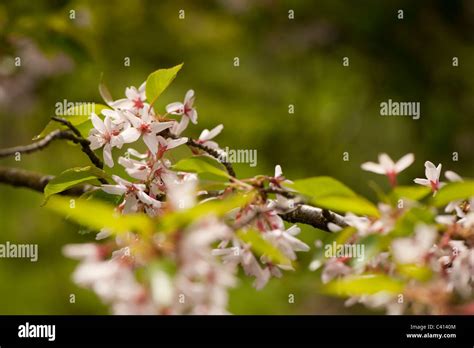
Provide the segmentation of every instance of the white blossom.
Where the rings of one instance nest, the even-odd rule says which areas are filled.
[[[202,131],[197,141],[199,143],[211,148],[217,149],[219,148],[218,144],[214,141],[211,140],[217,136],[217,135],[221,133],[222,129],[224,128],[222,124],[220,124],[211,130],[205,129]]]
[[[425,173],[426,179],[424,178],[418,178],[414,179],[414,182],[421,185],[426,186],[431,188],[434,194],[441,188],[442,184],[439,180],[441,172],[442,165],[440,163],[436,168],[435,165],[431,162],[426,160],[425,165]]]
[[[414,155],[411,153],[405,155],[399,160],[395,163],[387,154],[383,153],[378,156],[379,163],[369,162],[363,163],[361,167],[365,170],[379,174],[382,174],[387,176],[392,186],[396,186],[396,179],[397,175],[411,165],[414,161]]]
[[[145,92],[146,88],[146,82],[143,82],[138,89],[132,86],[126,88],[125,92],[126,98],[117,100],[111,103],[110,102],[110,106],[117,109],[132,110],[137,111],[141,109],[145,106],[146,94]]]
[[[423,262],[423,259],[433,245],[437,235],[436,229],[434,227],[426,225],[417,225],[415,229],[415,233],[413,237],[399,238],[394,240],[391,246],[394,259],[401,264],[418,263]]]
[[[109,194],[118,195],[125,195],[124,200],[120,207],[124,213],[136,212],[138,209],[139,202],[153,208],[161,208],[161,203],[144,192],[147,187],[143,184],[135,184],[127,181],[113,174],[112,178],[118,185],[114,185],[106,184],[102,185],[102,190]]]
[[[127,113],[127,116],[134,128],[134,135],[137,139],[141,135],[145,144],[152,153],[155,154],[158,152],[158,139],[157,134],[166,129],[170,128],[173,124],[173,122],[158,122],[154,117],[149,111],[149,107],[145,105],[140,111],[140,118],[130,113]]]
[[[94,128],[91,129],[88,139],[91,143],[89,147],[93,150],[103,147],[103,158],[107,166],[112,167],[114,164],[112,156],[112,148],[114,147],[121,148],[124,143],[130,143],[136,141],[138,138],[133,128],[127,127],[123,129],[119,126],[113,123],[111,118],[107,115],[103,122],[95,113],[91,113],[91,120]]]

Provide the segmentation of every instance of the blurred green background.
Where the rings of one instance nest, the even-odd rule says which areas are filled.
[[[55,103],[64,101],[101,102],[97,87],[102,73],[115,99],[122,97],[126,86],[139,86],[151,71],[185,62],[184,68],[156,105],[161,112],[167,103],[183,99],[186,89],[195,89],[200,123],[187,129],[191,135],[198,136],[201,130],[222,123],[225,128],[218,140],[221,145],[236,149],[257,149],[259,163],[254,169],[244,164],[235,166],[240,177],[263,173],[270,174],[276,164],[281,164],[288,179],[330,174],[371,198],[375,197],[368,184],[372,180],[387,189],[385,179],[360,170],[360,163],[376,159],[378,152],[386,152],[396,159],[408,152],[415,152],[416,163],[400,176],[400,181],[407,184],[415,177],[423,177],[423,161],[430,160],[465,176],[473,176],[474,162],[473,110],[474,106],[474,2],[466,1],[271,1],[232,0],[210,1],[54,1],[6,0],[0,6],[0,148],[29,143],[54,114]],[[94,236],[77,234],[78,228],[41,207],[41,194],[0,185],[0,242],[39,243],[39,261],[0,259],[0,314],[72,314],[107,313],[106,309],[90,291],[77,288],[69,279],[76,263],[61,256],[61,247],[67,243],[91,240]],[[342,301],[317,295],[318,274],[307,271],[312,252],[302,257],[297,273],[288,272],[282,280],[273,279],[263,291],[253,291],[250,280],[243,280],[231,294],[230,312],[243,314],[361,313],[361,307],[345,308]],[[87,159],[78,148],[69,148],[63,143],[55,143],[40,153],[23,156],[22,160],[2,159],[0,165],[18,167],[56,175],[69,167],[88,164]],[[417,121],[407,117],[380,117],[379,104],[388,100],[421,102],[421,118]],[[310,244],[325,234],[305,227],[301,238]],[[288,294],[295,294],[295,304],[288,304]],[[453,68],[452,57],[459,57],[459,66]],[[15,57],[21,57],[21,67],[14,67]],[[68,296],[76,294],[76,304],[70,304]],[[452,152],[459,152],[459,161],[452,161]],[[404,20],[397,19],[399,8],[404,11]],[[349,57],[349,67],[342,66],[343,57]],[[343,161],[343,153],[348,151],[350,161]],[[240,67],[233,66],[235,57],[240,59]],[[124,66],[125,56],[130,58],[130,66]],[[294,115],[288,112],[290,104],[294,105]],[[184,10],[185,19],[179,19],[180,10]],[[289,10],[294,10],[294,19],[289,19]],[[75,10],[75,19],[70,18],[71,10]]]

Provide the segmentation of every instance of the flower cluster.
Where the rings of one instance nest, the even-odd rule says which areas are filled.
[[[385,308],[388,313],[472,313],[474,274],[474,193],[472,181],[447,170],[444,174],[449,183],[440,182],[442,166],[425,161],[425,178],[413,179],[417,185],[402,186],[398,184],[400,173],[414,163],[416,157],[410,153],[395,162],[386,154],[379,154],[379,163],[369,162],[362,164],[362,169],[386,176],[392,189],[388,194],[376,190],[381,202],[375,206],[332,178],[320,177],[291,181],[286,179],[280,166],[276,165],[274,174],[239,179],[222,165],[222,150],[214,139],[223,131],[223,125],[203,130],[198,139],[181,136],[190,124],[197,124],[198,114],[194,106],[195,94],[192,89],[187,92],[183,101],[169,104],[162,115],[146,97],[146,82],[138,88],[127,87],[124,99],[107,101],[108,108],[90,116],[92,127],[88,137],[91,149],[101,150],[112,181],[95,188],[116,203],[114,210],[117,216],[152,220],[152,227],[119,231],[106,224],[96,233],[96,242],[65,246],[64,254],[81,261],[72,277],[78,285],[90,288],[117,314],[227,314],[228,290],[238,283],[238,269],[253,278],[255,289],[262,289],[272,277],[281,278],[284,272],[295,270],[298,253],[310,251],[310,247],[298,238],[301,226],[287,223],[299,222],[309,224],[327,231],[327,239],[315,241],[315,256],[308,268],[320,273],[322,290],[328,294],[347,297],[346,305],[361,303],[371,308]],[[191,149],[188,159],[199,160],[181,165],[170,154],[178,147]],[[124,148],[121,153],[114,162],[113,148]]]
[[[404,196],[404,194],[395,195],[396,200],[391,204],[379,203],[379,217],[360,217],[350,213],[346,214],[345,221],[349,227],[345,229],[347,233],[343,243],[350,245],[362,245],[373,248],[364,254],[361,262],[355,262],[351,257],[315,258],[309,267],[313,270],[320,270],[323,284],[344,280],[351,280],[376,277],[382,274],[389,277],[386,281],[408,279],[407,285],[394,292],[390,285],[368,294],[347,293],[347,305],[361,303],[371,308],[378,309],[385,308],[389,314],[399,314],[409,311],[419,314],[425,313],[436,314],[473,313],[469,302],[474,294],[474,213],[473,209],[474,193],[471,187],[471,193],[467,192],[467,198],[451,201],[445,207],[444,211],[434,215],[434,209],[425,209],[419,199]],[[387,176],[391,185],[396,186],[395,177],[415,160],[412,154],[407,155],[395,164],[386,154],[380,154],[378,164],[370,162],[362,164],[363,169]],[[444,184],[440,182],[441,164],[437,166],[427,160],[425,167],[426,179],[414,179],[415,183],[429,187],[434,197]],[[445,171],[445,177],[452,182],[462,182],[463,178],[451,171]],[[332,230],[342,235],[342,228],[335,226]],[[323,246],[323,242],[319,240],[315,244],[320,250]]]
[[[174,229],[171,233],[163,233],[159,229],[146,237],[132,231],[117,236],[106,226],[95,236],[98,242],[66,246],[64,251],[67,256],[82,260],[72,277],[78,285],[91,288],[117,314],[227,314],[228,290],[237,283],[236,274],[239,264],[247,275],[255,277],[255,288],[262,289],[272,276],[282,277],[282,270],[294,270],[292,263],[296,258],[296,252],[309,251],[309,246],[295,238],[300,229],[295,225],[287,229],[278,213],[285,210],[282,196],[273,201],[264,195],[250,196],[250,200],[221,216],[212,212],[195,220],[191,224]],[[239,188],[249,194],[255,187],[231,177],[226,189],[218,195],[205,199],[198,198],[209,193],[200,189],[198,175],[175,170],[168,154],[171,150],[188,143],[188,138],[180,136],[190,123],[197,124],[197,112],[193,105],[195,97],[193,90],[187,92],[183,103],[178,102],[167,105],[165,115],[158,114],[146,100],[144,83],[138,88],[130,87],[125,90],[126,98],[108,102],[109,109],[102,110],[101,115],[91,114],[92,127],[88,138],[93,150],[102,148],[104,161],[108,167],[114,168],[112,149],[135,143],[142,139],[146,149],[144,154],[129,146],[117,160],[130,178],[124,178],[116,174],[111,175],[114,183],[100,185],[100,189],[107,194],[120,197],[116,212],[125,215],[143,213],[154,220],[190,211],[198,205],[211,201],[220,201]],[[222,151],[214,138],[224,129],[222,124],[210,130],[205,129],[194,142],[211,150]],[[245,236],[254,232],[278,254],[276,259],[266,253],[257,253]],[[274,189],[285,181],[278,165],[274,177],[264,177]],[[204,155],[205,151],[193,148],[193,154]],[[139,280],[138,273],[147,273],[146,280]],[[170,117],[180,116],[178,121]]]

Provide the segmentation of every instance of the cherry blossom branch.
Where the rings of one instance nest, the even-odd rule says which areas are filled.
[[[42,139],[34,143],[28,145],[12,147],[13,148],[0,149],[0,158],[3,157],[13,156],[19,153],[24,154],[35,152],[41,150],[49,145],[53,141],[57,139],[65,139],[72,140],[77,138],[68,131],[56,130],[45,136],[43,139]]]
[[[62,124],[69,128],[73,132],[77,138],[77,142],[73,140],[75,143],[79,143],[83,152],[87,155],[93,164],[99,169],[103,169],[103,163],[95,154],[90,147],[90,140],[83,138],[81,134],[77,128],[73,126],[71,122],[65,119],[57,117],[52,117],[53,120]],[[101,182],[106,183],[106,181],[104,182],[101,179]]]
[[[0,149],[0,158],[4,157],[13,156],[19,153],[26,154],[42,150],[46,147],[53,141],[57,139],[69,140],[77,144],[81,145],[82,150],[89,158],[94,165],[100,169],[103,169],[103,163],[93,152],[89,147],[90,143],[89,140],[77,136],[70,130],[55,130],[47,135],[42,139],[38,141],[31,144],[9,148],[4,149]]]
[[[300,204],[291,212],[279,214],[286,221],[292,223],[304,223],[325,231],[329,232],[328,223],[331,222],[341,227],[347,226],[342,216],[319,208],[304,204]],[[45,186],[55,177],[38,173],[14,168],[0,167],[0,183],[7,184],[16,187],[22,187],[31,189],[38,192],[43,192]],[[78,196],[95,188],[91,185],[79,185],[61,193],[67,195]]]
[[[340,227],[346,227],[348,226],[343,217],[337,214],[324,209],[319,208],[304,204],[299,205],[293,210],[287,213],[281,214],[279,215],[286,221],[292,223],[302,223],[307,224],[324,231],[331,232],[328,226],[329,223],[332,223]]]
[[[22,169],[3,167],[0,166],[0,182],[16,187],[22,187],[31,189],[43,193],[44,189],[48,182],[54,178],[54,176],[28,171]],[[91,185],[81,185],[69,189],[61,193],[67,195],[78,196],[93,189],[95,187]]]

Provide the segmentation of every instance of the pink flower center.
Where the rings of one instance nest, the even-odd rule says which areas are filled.
[[[394,171],[390,171],[386,174],[389,180],[391,186],[394,187],[397,185],[397,173]]]
[[[150,125],[148,124],[142,123],[139,128],[139,130],[142,134],[149,133],[151,132]]]
[[[139,191],[137,187],[136,186],[132,184],[133,185],[127,185],[126,187],[127,189],[127,193],[133,193]]]
[[[430,180],[431,187],[433,191],[437,191],[439,188],[439,180],[433,181]]]
[[[134,100],[133,99],[134,107],[140,109],[144,107],[144,105],[143,101],[139,98],[138,98]]]

